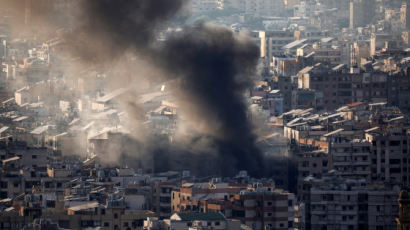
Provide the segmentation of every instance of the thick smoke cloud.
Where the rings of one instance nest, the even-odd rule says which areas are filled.
[[[186,0],[152,0],[154,1],[144,0],[140,1],[134,0],[130,1],[124,0],[88,0],[86,1],[79,1],[77,5],[78,9],[75,13],[77,15],[75,25],[72,32],[65,35],[65,39],[69,44],[75,54],[83,58],[86,62],[94,64],[101,64],[112,61],[122,55],[130,48],[136,48],[140,52],[149,52],[150,46],[156,34],[158,27],[169,19],[179,11]]]
[[[175,165],[180,165],[188,167],[207,167],[205,162],[209,159],[216,164],[212,166],[218,168],[217,172],[223,175],[232,175],[239,170],[247,170],[252,176],[262,176],[264,171],[262,154],[255,145],[255,137],[252,131],[252,126],[247,117],[247,107],[244,101],[244,94],[246,89],[251,86],[251,77],[255,72],[258,56],[258,48],[251,42],[237,38],[229,29],[200,24],[184,27],[180,32],[175,32],[159,45],[154,42],[157,29],[180,10],[185,0],[140,0],[136,1],[122,0],[91,0],[82,2],[81,24],[67,39],[74,47],[74,51],[85,60],[98,64],[104,65],[131,49],[135,51],[137,56],[145,56],[153,66],[160,68],[165,78],[177,79],[179,83],[174,91],[179,101],[180,107],[186,119],[190,120],[192,129],[197,128],[189,141],[184,142],[187,146],[171,146],[167,144],[151,144],[148,149],[154,154],[154,164],[158,171],[174,169]],[[199,149],[191,146],[204,141],[212,147],[205,149]],[[208,153],[211,148],[216,154]],[[190,151],[195,148],[195,152]]]
[[[139,1],[131,1],[121,0],[117,1],[109,0],[95,0],[93,1],[85,1],[84,5],[85,9],[85,16],[88,16],[88,29],[100,31],[102,29],[108,31],[111,39],[118,46],[133,44],[139,48],[145,48],[145,46],[149,45],[153,38],[158,25],[169,19],[179,11],[185,0],[175,0],[171,1],[165,0],[157,0],[149,1],[145,0]]]
[[[205,124],[207,133],[215,137],[221,163],[220,167],[227,165],[232,165],[234,169],[246,169],[253,175],[258,174],[262,164],[262,158],[260,152],[255,146],[255,140],[250,122],[247,118],[247,108],[244,102],[243,94],[252,84],[250,76],[254,75],[258,57],[258,48],[248,41],[238,40],[231,31],[226,29],[199,24],[192,27],[187,27],[181,32],[175,34],[166,41],[160,52],[161,61],[167,71],[181,77],[181,98],[186,100],[180,101],[184,107],[190,108],[190,116],[200,124]]]

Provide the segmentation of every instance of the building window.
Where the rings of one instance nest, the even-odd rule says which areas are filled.
[[[37,155],[32,155],[32,159],[37,159]]]
[[[104,222],[104,227],[109,227],[109,223],[108,222]]]
[[[55,201],[53,200],[46,200],[46,207],[49,208],[55,208]]]
[[[220,226],[220,222],[215,222],[215,226]]]
[[[293,221],[288,221],[288,228],[293,228]]]
[[[118,218],[118,214],[116,212],[114,215],[114,219],[117,219]]]

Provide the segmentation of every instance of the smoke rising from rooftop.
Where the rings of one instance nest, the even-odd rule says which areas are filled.
[[[176,87],[172,90],[176,97],[184,118],[189,121],[187,126],[195,130],[188,141],[181,141],[178,147],[171,147],[166,144],[157,145],[152,143],[148,148],[154,155],[154,162],[160,170],[172,170],[175,164],[180,164],[187,167],[201,167],[201,161],[209,156],[216,163],[214,167],[219,168],[218,173],[225,175],[234,175],[239,170],[247,170],[252,176],[262,176],[264,172],[263,158],[261,153],[255,145],[255,137],[252,130],[252,125],[247,118],[247,107],[243,97],[247,88],[252,86],[251,78],[255,72],[258,58],[258,47],[251,42],[237,37],[229,30],[225,28],[201,24],[183,27],[182,31],[174,32],[158,45],[155,41],[156,31],[183,7],[185,0],[140,0],[136,1],[116,0],[81,1],[80,25],[66,39],[74,48],[74,52],[85,60],[101,66],[106,65],[119,58],[126,52],[133,50],[137,56],[149,60],[150,64],[160,69],[164,80],[177,79]],[[205,143],[211,147],[207,148],[200,147]],[[170,161],[185,161],[174,164]],[[216,154],[207,152],[216,150]]]
[[[237,39],[232,32],[224,28],[199,24],[192,27],[185,27],[183,31],[170,36],[160,51],[161,60],[167,71],[181,77],[180,90],[180,103],[183,108],[189,108],[189,116],[194,122],[203,126],[208,134],[214,137],[221,162],[220,168],[224,165],[231,165],[236,169],[245,169],[255,176],[262,165],[262,156],[254,144],[255,138],[252,132],[252,127],[247,117],[247,107],[244,101],[244,93],[252,84],[251,77],[254,73],[258,58],[258,48],[251,42]]]

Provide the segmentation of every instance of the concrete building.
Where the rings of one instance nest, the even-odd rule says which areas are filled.
[[[329,38],[323,38],[319,40],[321,41],[311,44],[313,45],[305,45],[297,49],[297,55],[300,56],[305,56],[311,53],[313,53],[313,61],[316,63],[321,63],[326,64],[337,65],[341,63],[342,53],[341,49],[337,45],[333,45],[332,40],[333,42],[334,38],[327,37]]]
[[[20,106],[24,104],[29,103],[32,101],[32,98],[29,92],[28,87],[24,87],[16,91],[14,95],[15,99],[17,105],[21,105]]]
[[[283,114],[282,118],[284,125],[284,136],[290,139],[291,155],[297,165],[297,193],[300,200],[308,199],[302,195],[310,188],[304,185],[305,178],[310,177],[320,178],[333,170],[337,171],[340,178],[349,179],[357,179],[367,183],[379,182],[396,185],[409,185],[408,153],[408,122],[399,109],[392,107],[387,107],[385,103],[366,104],[362,103],[354,103],[341,107],[336,111],[325,115],[311,113],[312,109],[300,110],[293,110]]]
[[[350,2],[350,14],[349,25],[350,29],[354,29],[358,27],[364,27],[370,24],[373,20],[375,13],[375,1],[373,0],[354,0]]]
[[[366,140],[372,144],[369,146],[372,154],[371,156],[372,164],[373,179],[377,179],[396,184],[410,185],[409,166],[410,163],[407,159],[407,155],[410,154],[409,149],[410,137],[408,128],[404,127],[381,128],[375,127],[374,129],[367,132],[366,135]],[[404,119],[404,117],[395,117],[396,120]]]
[[[187,7],[190,11],[191,12],[195,14],[196,13],[202,13],[210,11],[214,11],[220,9],[221,9],[220,6],[219,1],[215,0],[192,0],[194,1],[190,1],[188,7]]]
[[[298,175],[297,182],[298,199],[301,200],[303,199],[302,194],[304,182],[304,179],[309,176],[320,177],[331,170],[331,164],[329,154],[322,150],[315,150],[311,151],[303,150],[296,153]]]
[[[282,55],[284,56],[273,56],[272,58],[272,62],[270,63],[271,71],[276,74],[280,76],[291,76],[297,73],[297,62],[296,57]]]
[[[304,46],[308,43],[308,41],[305,37],[304,39],[296,40],[281,47],[282,48],[282,52],[287,55],[291,55],[296,56],[297,54],[298,49]],[[302,56],[301,54],[300,56]]]
[[[279,90],[283,97],[283,111],[286,112],[290,110],[292,106],[292,92],[296,87],[294,80],[293,82],[294,77],[282,76],[274,76],[272,86],[273,84],[273,88]]]
[[[361,66],[363,59],[363,61],[370,57],[370,43],[367,41],[356,41],[352,46],[350,65],[351,66]]]
[[[257,191],[242,192],[233,198],[232,218],[240,220],[247,225],[255,229],[284,229],[282,228],[290,229],[294,229],[294,205],[296,205],[296,200],[293,194],[284,192],[279,190],[270,190],[272,191],[264,190],[267,192]]]
[[[27,225],[33,223],[34,219],[40,217],[48,219],[57,224],[60,228],[72,229],[99,228],[108,230],[125,229],[142,229],[144,220],[150,217],[154,217],[154,213],[149,211],[131,210],[127,210],[122,207],[105,207],[96,203],[91,203],[80,205],[68,209],[66,213],[62,213],[46,211],[42,211],[38,208],[22,208],[20,212],[14,210],[0,214],[0,229],[16,229]]]
[[[329,151],[332,157],[331,162],[332,168],[340,172],[343,177],[348,178],[361,178],[367,181],[371,181],[371,170],[370,147],[370,142],[363,140],[351,140],[344,138],[334,138],[332,141],[331,146]]]
[[[254,16],[255,17],[275,17],[282,16],[284,12],[285,6],[285,5],[283,0],[245,0],[245,14]]]
[[[267,102],[269,110],[271,116],[277,116],[281,115],[284,111],[284,100],[282,95],[279,90],[273,90],[269,92],[267,96]]]
[[[241,228],[241,223],[236,220],[230,220],[226,218],[223,214],[215,212],[215,213],[192,213],[176,213],[172,215],[169,219],[160,220],[153,218],[148,218],[144,223],[144,230],[165,230],[169,229],[182,230],[209,230],[213,229],[218,230],[235,230]]]
[[[279,57],[283,55],[284,51],[282,47],[294,41],[295,41],[294,35],[292,31],[288,31],[286,30],[284,31],[265,31],[260,36],[264,45],[260,47],[262,48],[265,47],[265,51],[260,51],[265,53],[264,57],[268,60],[270,61],[274,56]]]
[[[406,0],[402,2],[402,5],[400,9],[400,20],[402,24],[402,28],[405,30],[410,30],[410,2]]]
[[[322,96],[320,92],[318,93],[313,90],[309,89],[301,89],[299,88],[292,91],[292,97],[291,108],[294,109],[303,109],[316,108],[320,108]]]
[[[337,108],[344,105],[360,101],[365,102],[381,102],[389,100],[389,83],[387,74],[383,73],[352,73],[348,72],[345,66],[341,64],[331,69],[323,65],[317,65],[305,68],[298,73],[298,89],[308,89],[318,91],[323,93],[323,100],[322,104],[324,108],[329,110]]]
[[[195,211],[193,212],[201,211],[200,205],[200,201],[206,198],[211,199],[223,199],[231,197],[242,189],[246,188],[246,186],[241,184],[236,184],[218,183],[216,184],[199,183],[195,184],[184,184],[177,190],[172,191],[171,203],[172,207],[172,212],[182,213],[183,212],[188,212]]]
[[[382,34],[372,33],[370,41],[370,56],[374,56],[384,48],[386,47],[386,42],[391,42],[394,40],[391,34]]]
[[[268,92],[264,91],[251,91],[253,92],[251,93],[256,95],[251,98],[253,105],[257,105],[270,116],[278,116],[283,113],[284,109],[284,99],[282,93],[278,90],[272,90]],[[259,114],[254,114],[257,115]]]
[[[168,182],[164,181],[162,182],[153,182],[151,186],[151,191],[152,191],[150,199],[151,200],[152,210],[159,214],[157,215],[161,217],[166,217],[170,216],[173,212],[171,208],[171,198],[172,190],[177,188],[177,184],[173,182]]]
[[[399,187],[391,188],[376,184],[366,184],[362,182],[353,180],[339,180],[337,176],[320,179],[308,178],[305,180],[310,181],[311,186],[306,204],[306,229],[319,230],[324,228],[331,229],[386,229],[393,230],[397,228],[394,218],[398,213],[398,208],[397,201],[399,194]]]
[[[208,190],[207,185],[192,185],[189,187],[182,187],[177,191],[173,191],[172,196],[172,201],[173,211],[180,213],[202,212],[207,213],[213,213],[218,212],[222,213],[228,218],[236,219],[249,226],[255,229],[279,229],[286,228],[293,229],[294,219],[294,205],[296,205],[296,199],[294,194],[281,190],[275,189],[275,185],[271,183],[256,183],[251,186],[244,184],[235,184],[215,183]]]

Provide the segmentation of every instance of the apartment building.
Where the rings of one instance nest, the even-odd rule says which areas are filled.
[[[34,152],[27,151],[27,156],[31,159],[24,159],[27,158],[19,154],[19,155],[7,158],[2,161],[1,171],[0,174],[2,179],[0,183],[0,198],[8,198],[16,196],[26,192],[30,192],[34,187],[50,188],[48,187],[53,186],[56,188],[62,189],[64,181],[67,181],[67,178],[59,180],[59,179],[54,180],[47,175],[46,168],[46,158],[45,156],[41,162],[37,161],[42,159],[39,155],[30,155]],[[27,163],[31,161],[31,163]]]
[[[402,28],[405,30],[410,30],[410,2],[406,1],[403,1],[400,10],[400,20],[402,24]]]
[[[360,73],[350,73],[344,65],[340,65],[333,68],[327,67],[321,64],[317,64],[314,66],[310,66],[305,68],[298,73],[298,88],[319,91],[323,93],[323,107],[328,110],[336,109],[343,105],[360,101],[365,102],[386,102],[389,98],[389,87],[388,74],[377,72],[372,73],[368,72]]]
[[[396,126],[398,127],[385,128],[376,126],[366,133],[366,140],[371,144],[369,147],[371,152],[372,168],[372,176],[374,180],[379,179],[388,182],[397,184],[410,185],[410,164],[409,160],[410,148],[410,127]],[[395,117],[390,123],[404,119],[404,117]]]
[[[386,43],[394,41],[393,36],[390,34],[377,33],[373,33],[371,34],[370,43],[370,56],[373,56],[380,52],[386,47]]]
[[[398,214],[398,206],[397,201],[400,191],[399,187],[395,187],[391,188],[382,184],[367,184],[363,181],[350,179],[346,180],[342,179],[337,175],[330,175],[322,179],[314,178],[307,178],[305,183],[310,184],[310,189],[307,193],[309,198],[305,200],[306,208],[306,229],[319,230],[326,228],[327,229],[398,229],[394,219]]]
[[[294,205],[296,205],[296,199],[294,194],[275,188],[274,183],[256,183],[251,185],[234,183],[229,184],[219,183],[213,185],[207,189],[205,184],[187,187],[189,186],[185,185],[178,190],[172,192],[172,201],[173,211],[180,213],[190,213],[194,212],[209,213],[222,213],[228,218],[240,220],[243,223],[255,229],[281,229],[286,228],[293,229],[294,223]]]
[[[305,89],[297,88],[292,91],[292,95],[291,106],[292,109],[302,109],[317,108],[321,108],[322,101],[322,97],[323,97],[321,92],[317,92],[313,90],[309,89]]]
[[[284,53],[283,46],[292,42],[295,41],[294,33],[293,32],[288,30],[283,30],[285,31],[265,31],[266,56],[267,60],[272,60],[272,57],[277,56],[282,56]]]
[[[241,225],[240,221],[227,219],[223,214],[215,212],[216,213],[176,213],[172,215],[169,219],[162,220],[158,220],[158,218],[148,218],[144,223],[144,230],[166,230],[170,229],[179,230],[189,230],[193,229],[198,230],[233,230],[240,229]]]
[[[319,41],[312,44],[307,44],[303,46],[297,50],[297,55],[300,56],[304,56],[313,53],[313,59],[315,63],[319,63],[330,64],[335,66],[341,63],[342,53],[341,49],[340,48],[337,44],[333,44],[334,38],[328,37],[326,38],[321,38]]]
[[[14,210],[0,213],[0,229],[18,229],[33,223],[34,219],[39,217],[50,220],[54,223],[58,224],[59,227],[69,229],[75,229],[98,228],[106,230],[129,229],[142,229],[145,218],[156,216],[153,212],[144,210],[131,210],[125,209],[125,206],[120,206],[109,207],[101,205],[96,202],[92,202],[75,206],[68,209],[65,213],[43,210],[39,206],[35,205],[29,208],[27,207],[21,208],[20,211]]]
[[[284,112],[289,111],[291,108],[292,95],[292,91],[295,87],[296,89],[296,84],[294,83],[294,79],[293,77],[283,76],[274,76],[272,85],[274,89],[277,89],[282,94],[283,100],[283,108]]]
[[[351,1],[349,6],[350,11],[349,24],[350,29],[354,29],[358,27],[364,27],[372,22],[373,19],[375,14],[375,1],[373,0],[353,0],[355,1]]]
[[[408,185],[409,173],[408,168],[409,130],[408,121],[397,107],[387,107],[385,103],[366,104],[362,103],[354,103],[342,107],[333,113],[321,114],[312,114],[310,110],[294,110],[283,114],[284,130],[285,137],[289,138],[291,146],[291,156],[297,162],[298,176],[297,194],[300,199],[305,200],[303,193],[310,189],[304,185],[304,180],[309,177],[315,177],[320,178],[325,174],[334,170],[342,178],[359,179],[366,183],[379,182],[401,185]]]
[[[152,183],[151,188],[151,197],[150,195],[151,210],[152,210],[158,214],[158,216],[163,217],[168,217],[175,211],[171,209],[171,199],[172,191],[177,188],[177,184],[174,182],[168,182],[164,181],[160,182],[156,181]]]
[[[245,191],[234,196],[232,200],[232,218],[241,220],[241,222],[255,229],[294,229],[294,205],[296,205],[296,199],[294,194],[285,192],[282,190],[278,190],[266,188],[261,190],[257,189],[254,191]]]
[[[227,199],[233,196],[233,195],[246,188],[247,186],[246,184],[226,183],[188,183],[183,185],[177,190],[173,190],[171,197],[172,212],[183,213],[181,212],[202,211],[206,210],[201,206],[201,201],[208,199]]]
[[[293,157],[295,157],[298,163],[298,181],[297,185],[298,197],[302,200],[302,194],[304,191],[304,179],[312,176],[320,178],[324,175],[333,170],[337,171],[342,178],[350,178],[361,179],[367,182],[372,181],[371,174],[370,143],[364,140],[350,140],[344,137],[334,137],[330,140],[316,141],[309,139],[301,140],[298,149],[293,151]],[[329,134],[331,135],[336,135],[336,131]],[[324,134],[325,137],[328,134]]]
[[[192,0],[194,1],[190,1],[188,6],[187,8],[193,13],[201,13],[209,11],[213,11],[216,10],[221,9],[220,7],[224,5],[221,5],[222,2],[215,0]]]
[[[297,179],[297,183],[298,199],[300,200],[302,199],[302,195],[301,191],[303,191],[304,179],[309,176],[320,177],[331,170],[331,166],[329,162],[329,155],[324,151],[320,149],[311,151],[304,150],[298,151],[300,152],[296,154],[298,176]]]
[[[330,146],[331,162],[332,168],[340,172],[343,177],[350,178],[361,178],[367,181],[371,181],[371,170],[370,147],[370,142],[363,140],[355,139],[357,140],[351,140],[344,138],[339,138],[335,137],[331,142]]]
[[[284,15],[284,13],[285,5],[283,0],[258,0],[254,1],[250,0],[247,0],[246,3],[245,9],[245,13],[249,13],[254,15],[257,17],[276,17]],[[256,5],[254,4],[256,1]]]

